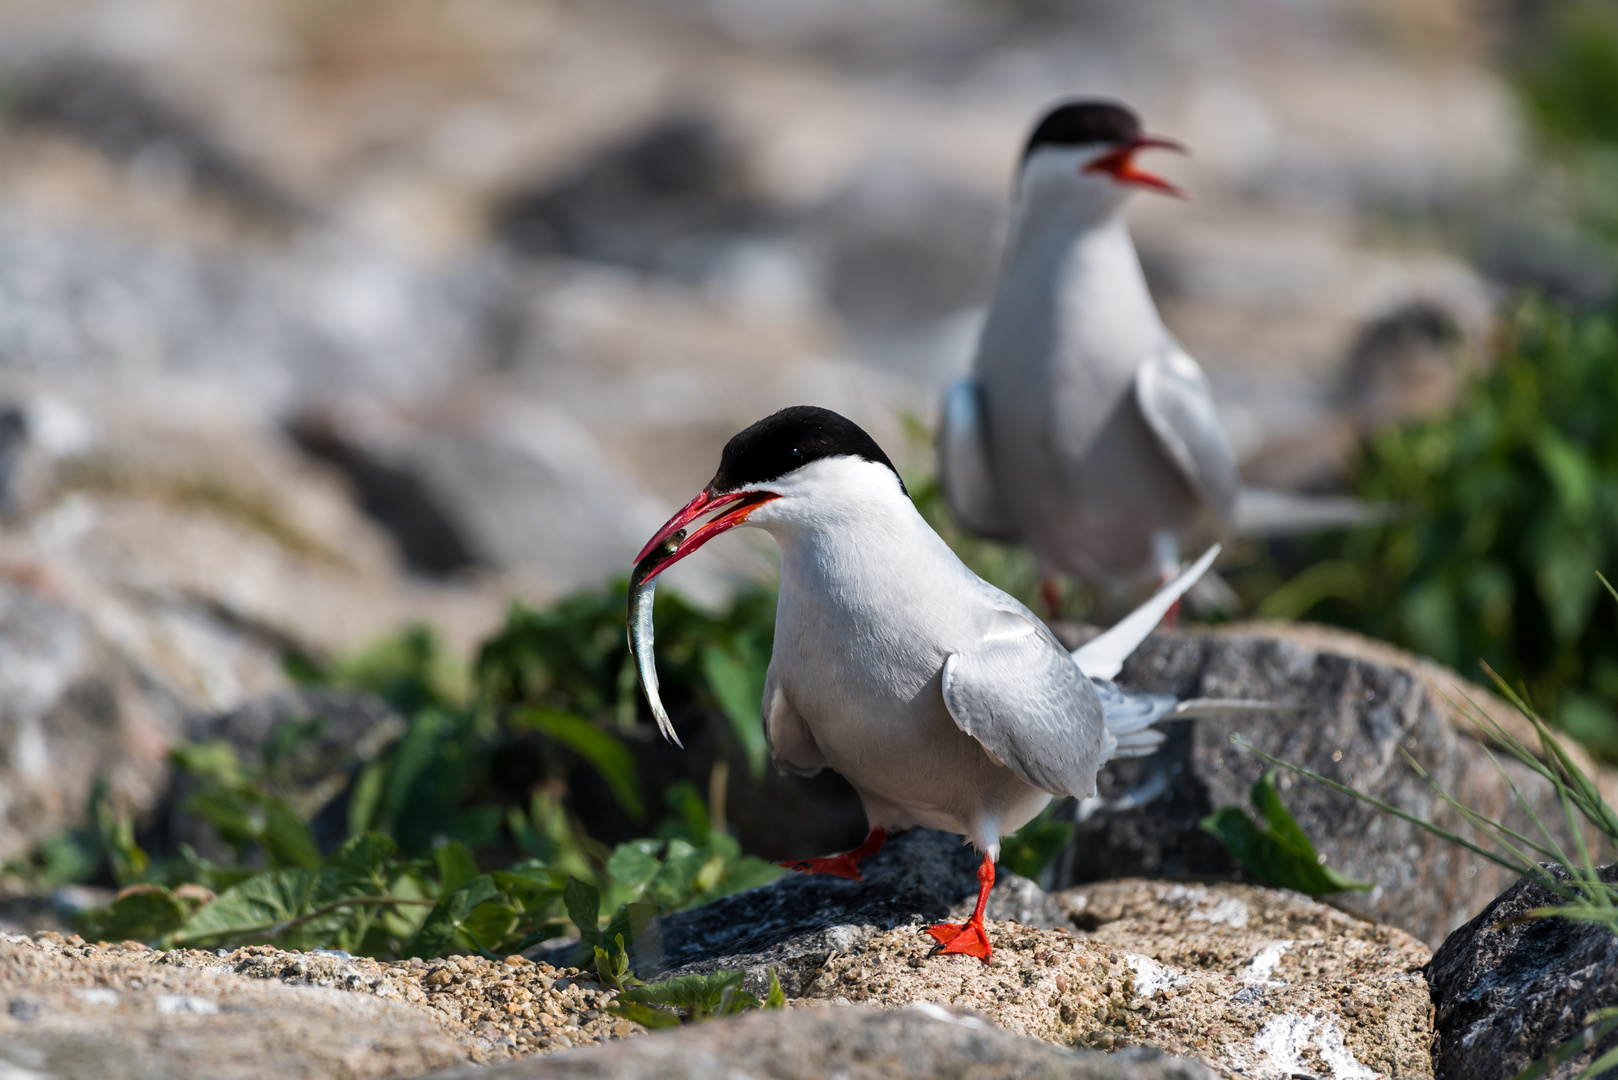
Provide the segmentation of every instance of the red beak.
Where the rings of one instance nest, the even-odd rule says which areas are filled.
[[[762,504],[780,497],[777,493],[765,491],[740,491],[716,496],[705,490],[700,493],[658,530],[638,554],[630,586],[637,587],[693,552],[717,535],[743,523],[751,512]],[[687,537],[687,526],[703,515],[723,508],[723,512],[712,518]]]
[[[1141,135],[1083,165],[1082,172],[1107,172],[1116,182],[1150,188],[1181,198],[1189,198],[1185,191],[1172,183],[1137,166],[1132,158],[1140,149],[1155,148],[1168,149],[1183,153],[1188,152],[1182,144],[1165,138]]]

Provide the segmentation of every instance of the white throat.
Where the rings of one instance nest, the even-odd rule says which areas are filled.
[[[1049,294],[1049,317],[1054,318],[1056,355],[1082,358],[1101,369],[1115,369],[1119,376],[1132,371],[1142,358],[1162,345],[1168,335],[1155,306],[1120,207],[1113,207],[1101,217],[1091,216],[1067,202],[1038,191],[1032,199],[1020,200],[1000,287],[1003,298]]]

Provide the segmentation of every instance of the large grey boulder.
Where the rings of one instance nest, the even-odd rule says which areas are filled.
[[[1596,1009],[1618,1006],[1618,937],[1602,926],[1553,918],[1512,922],[1528,912],[1561,902],[1550,890],[1520,880],[1442,944],[1426,971],[1436,1011],[1438,1040],[1434,1048],[1434,1071],[1439,1080],[1506,1080],[1566,1042],[1585,1025],[1585,1018]],[[1566,1080],[1582,1071],[1596,1055],[1618,1046],[1618,1033],[1572,1057],[1549,1074],[1551,1080]],[[1618,866],[1607,866],[1601,874],[1606,882],[1618,881]]]
[[[1249,806],[1249,787],[1267,765],[1230,742],[1236,733],[1279,759],[1305,766],[1454,831],[1464,824],[1402,758],[1407,752],[1460,802],[1526,833],[1534,827],[1515,804],[1507,779],[1514,781],[1544,822],[1565,820],[1552,788],[1501,752],[1502,777],[1459,708],[1470,699],[1532,744],[1526,724],[1494,696],[1440,666],[1353,634],[1314,626],[1242,626],[1224,630],[1153,634],[1126,663],[1119,680],[1135,687],[1192,696],[1256,698],[1292,706],[1274,713],[1169,723],[1167,744],[1152,757],[1112,763],[1098,780],[1103,808],[1083,824],[1057,885],[1126,876],[1225,875],[1238,868],[1216,840],[1196,827],[1198,820],[1223,805]],[[1401,927],[1435,946],[1512,882],[1506,871],[1426,832],[1343,795],[1282,773],[1282,798],[1333,868],[1374,886],[1370,891],[1341,894],[1334,900],[1347,910]],[[1581,757],[1597,780],[1611,791],[1612,774]]]
[[[1206,1080],[1215,1075],[1201,1063],[1148,1050],[1109,1055],[1069,1051],[993,1027],[972,1014],[933,1005],[893,1011],[866,1008],[806,1009],[754,1014],[594,1050],[577,1051],[485,1069],[460,1069],[434,1075],[433,1080],[520,1080],[524,1078],[611,1078],[615,1080],[707,1080],[714,1077],[748,1076],[768,1080],[818,1080],[834,1076],[852,1080]]]

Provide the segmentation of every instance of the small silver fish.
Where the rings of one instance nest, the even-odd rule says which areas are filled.
[[[631,574],[628,607],[628,645],[636,660],[640,680],[660,731],[668,741],[683,749],[683,744],[679,739],[660,699],[654,653],[653,602],[657,579],[644,580],[655,566],[674,553],[687,534],[684,529],[672,535],[637,564]]]

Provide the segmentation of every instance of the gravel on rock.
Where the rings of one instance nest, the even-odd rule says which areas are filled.
[[[1156,882],[1134,879],[1083,887],[1042,899],[1070,922],[1052,929],[990,919],[994,962],[930,955],[932,943],[916,924],[864,928],[802,971],[794,1008],[852,1004],[967,1012],[1000,1029],[1069,1049],[1114,1051],[1145,1047],[1204,1060],[1221,1076],[1283,1080],[1299,1075],[1335,1080],[1428,1080],[1432,1075],[1432,1011],[1421,970],[1431,955],[1422,943],[1397,928],[1374,924],[1296,894],[1250,886]],[[514,956],[498,961],[468,956],[389,963],[324,951],[301,953],[254,945],[225,953],[98,943],[48,932],[0,939],[0,983],[17,986],[8,1015],[0,1015],[0,1035],[29,1030],[41,1007],[86,1011],[93,1003],[69,989],[83,987],[120,994],[154,986],[217,1011],[222,995],[268,986],[369,999],[392,1010],[392,1021],[427,1030],[462,1063],[487,1064],[612,1042],[644,1030],[605,1011],[614,995],[586,973]],[[374,1070],[351,1075],[403,1075]]]
[[[1145,1049],[1114,1055],[1075,1052],[995,1029],[973,1014],[925,1005],[896,1010],[861,1008],[808,1008],[762,1013],[695,1026],[596,1051],[570,1053],[483,1069],[460,1069],[434,1076],[430,1080],[707,1080],[748,1077],[760,1080],[999,1080],[1210,1080],[1211,1074],[1203,1064]]]
[[[1063,1045],[1109,1050],[1142,1045],[1203,1059],[1224,1076],[1282,1080],[1297,1075],[1353,1080],[1431,1078],[1431,1009],[1420,969],[1431,955],[1421,943],[1398,929],[1368,923],[1295,894],[1244,886],[1201,886],[1132,880],[1073,890],[1056,897],[1094,931],[1043,930],[990,921],[993,963],[929,956],[933,942],[912,926],[874,935],[857,954],[831,958],[809,989],[811,999],[894,1007],[922,1001],[974,1011],[1003,1028]]]
[[[614,995],[574,968],[559,969],[514,956],[499,962],[471,956],[389,962],[331,952],[280,951],[269,946],[250,946],[223,953],[194,949],[154,950],[137,943],[87,943],[77,936],[45,932],[0,939],[0,984],[144,989],[179,972],[205,974],[213,978],[203,985],[211,1002],[219,990],[253,982],[344,991],[400,1003],[424,1014],[445,1036],[459,1043],[466,1060],[482,1063],[538,1052],[562,1050],[623,1037],[643,1029],[603,1011]],[[10,1021],[0,1014],[0,1034]]]

